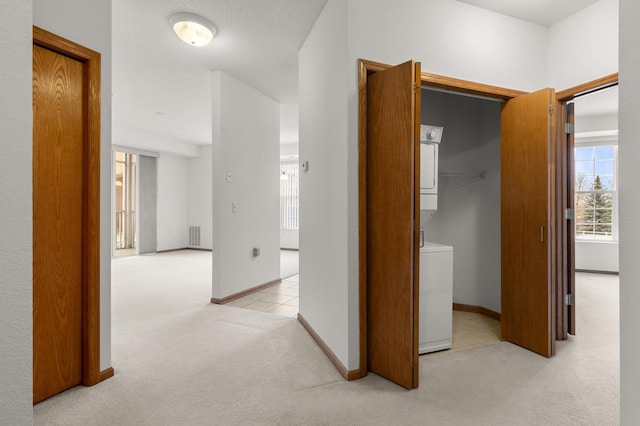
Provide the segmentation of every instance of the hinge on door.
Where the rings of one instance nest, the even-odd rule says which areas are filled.
[[[413,83],[413,93],[416,93],[417,89],[417,84],[415,83]]]
[[[565,123],[564,126],[564,130],[565,134],[573,134],[575,131],[575,127],[574,123]]]
[[[552,114],[554,110],[553,106],[551,104],[548,108],[549,115],[550,114]]]
[[[575,295],[573,294],[566,294],[565,297],[565,304],[569,306],[571,306],[575,305]]]
[[[575,220],[575,213],[576,213],[575,209],[570,208],[566,208],[564,211],[564,219],[567,220]]]

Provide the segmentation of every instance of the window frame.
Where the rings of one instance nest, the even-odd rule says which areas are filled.
[[[300,165],[298,160],[280,160],[280,171],[282,171],[284,167],[293,165],[297,166],[296,176],[297,180],[297,184],[295,185],[295,189],[297,193],[295,197],[296,199],[296,205],[295,209],[297,214],[295,221],[297,225],[296,227],[287,227],[288,220],[283,221],[282,183],[280,183],[280,211],[279,216],[280,226],[280,230],[284,230],[299,231],[299,194],[300,184],[299,180],[300,172]]]
[[[619,178],[618,169],[618,130],[613,131],[584,132],[575,134],[574,145],[574,149],[585,147],[606,146],[613,146],[613,172],[614,188],[603,191],[579,191],[574,188],[574,208],[577,211],[576,201],[578,194],[587,194],[608,193],[612,193],[611,224],[611,238],[607,239],[599,239],[594,236],[588,237],[581,237],[576,230],[577,220],[574,220],[574,234],[576,242],[601,243],[617,243],[619,240],[619,231],[618,227],[619,223],[618,212],[619,208],[618,197]],[[574,152],[574,171],[576,166],[575,150]],[[573,175],[574,182],[578,175]]]

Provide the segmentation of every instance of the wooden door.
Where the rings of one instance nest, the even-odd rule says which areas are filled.
[[[504,339],[546,356],[551,356],[555,351],[555,281],[552,261],[554,253],[553,243],[555,239],[552,230],[555,188],[553,156],[555,91],[551,89],[544,90],[520,96],[505,102],[501,114],[501,213],[502,335]]]
[[[114,369],[109,367],[100,372],[100,87],[100,54],[42,29],[33,27],[33,320],[33,363],[34,403],[78,383],[78,364],[82,385],[91,386],[114,375]]]
[[[566,142],[566,153],[563,157],[566,165],[566,208],[574,213],[569,215],[563,220],[563,231],[566,241],[566,271],[564,275],[565,281],[563,299],[558,302],[565,308],[566,321],[561,322],[565,325],[564,336],[566,339],[566,333],[575,335],[575,216],[575,157],[574,153],[575,141],[575,104],[571,103],[565,104],[564,119]],[[568,295],[570,300],[566,301]]]
[[[556,195],[557,205],[556,212],[557,260],[556,275],[557,279],[556,316],[556,340],[566,340],[569,334],[574,334],[574,310],[572,298],[574,294],[575,264],[575,221],[573,217],[575,213],[574,180],[574,103],[558,102],[558,109],[562,114],[558,114],[559,120],[556,133],[559,142],[556,147],[557,163],[556,171],[558,191]]]
[[[367,82],[366,209],[367,227],[367,356],[368,369],[407,388],[418,387],[418,279],[419,177],[420,63],[408,62],[392,68],[370,75]]]
[[[83,203],[83,63],[34,44],[33,51],[33,296],[33,369],[34,403],[82,382],[82,359]]]

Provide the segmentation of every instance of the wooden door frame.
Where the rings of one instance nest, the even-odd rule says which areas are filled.
[[[567,340],[569,332],[568,325],[568,311],[564,296],[569,293],[569,284],[568,276],[574,268],[572,259],[569,255],[570,246],[569,230],[564,219],[564,210],[567,206],[567,199],[569,188],[569,183],[567,179],[569,168],[573,166],[568,164],[569,157],[567,151],[567,144],[565,138],[564,125],[566,121],[565,106],[569,102],[580,96],[588,94],[617,85],[619,77],[617,72],[597,79],[560,91],[556,93],[557,109],[562,112],[558,116],[557,134],[558,140],[563,142],[558,144],[558,154],[561,159],[558,165],[558,190],[556,224],[558,230],[556,244],[558,265],[556,270],[557,278],[557,293],[556,302],[557,320],[556,339],[561,340]]]
[[[360,367],[349,379],[364,377],[367,373],[367,257],[366,251],[367,241],[366,191],[367,187],[366,174],[366,164],[367,144],[366,123],[367,77],[371,74],[388,69],[391,65],[360,59],[358,63],[358,99],[359,105],[358,120],[359,226],[359,283]],[[558,167],[552,172],[556,178],[551,197],[556,197],[555,210],[555,221],[552,216],[552,225],[555,229],[552,235],[556,240],[550,244],[555,253],[552,259],[552,276],[556,281],[556,339],[566,339],[566,316],[562,302],[566,291],[566,274],[563,269],[567,266],[566,235],[561,232],[563,228],[559,223],[564,216],[563,203],[558,202],[558,198],[566,195],[567,188],[559,174],[566,171],[566,151],[559,142],[559,149],[556,153]],[[459,93],[508,100],[527,93],[521,91],[422,72],[421,77],[422,85]],[[556,108],[562,108],[565,103],[579,96],[618,84],[618,72],[574,87],[556,92]],[[565,127],[559,123],[554,123],[558,138]],[[564,114],[556,114],[560,117]]]
[[[83,254],[82,265],[82,383],[86,386],[91,386],[114,375],[112,367],[100,372],[100,128],[100,86],[101,58],[100,54],[40,28],[33,26],[33,44],[79,61],[84,64],[83,95],[85,104],[83,122],[83,189],[82,250]]]
[[[359,225],[359,323],[360,331],[359,350],[359,369],[349,374],[348,380],[360,378],[366,376],[368,370],[367,359],[367,265],[367,196],[367,181],[366,177],[367,169],[366,159],[367,155],[367,113],[366,109],[367,99],[367,80],[369,75],[392,67],[389,65],[359,58],[358,65],[358,139]],[[506,100],[525,94],[525,92],[452,78],[424,72],[420,72],[422,85],[451,91],[466,94],[489,97]]]

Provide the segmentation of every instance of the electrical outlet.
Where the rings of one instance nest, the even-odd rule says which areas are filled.
[[[232,213],[238,213],[238,202],[236,201],[232,201]]]

